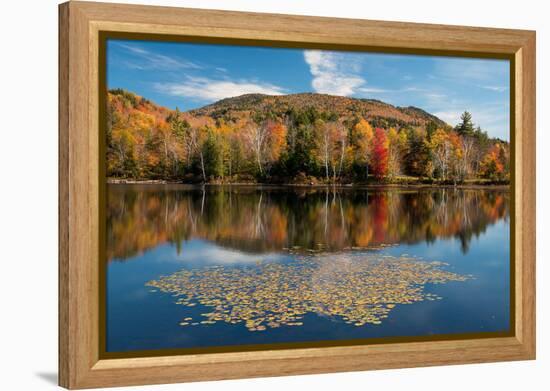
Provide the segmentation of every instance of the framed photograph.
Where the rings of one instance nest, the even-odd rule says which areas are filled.
[[[68,389],[531,359],[535,359],[535,32],[529,31],[80,2],[60,4],[59,125],[60,144],[59,305],[59,383]]]

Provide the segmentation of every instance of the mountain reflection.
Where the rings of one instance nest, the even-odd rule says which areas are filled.
[[[335,251],[358,248],[376,247],[385,244],[432,242],[439,238],[458,238],[465,254],[472,238],[484,232],[489,225],[509,216],[509,192],[498,190],[425,189],[418,190],[402,189],[371,190],[320,188],[280,188],[247,186],[237,187],[208,186],[204,188],[181,185],[108,185],[107,208],[107,260],[124,260],[165,243],[175,244],[180,252],[183,241],[195,238],[208,240],[224,247],[252,253],[276,252],[286,249],[301,251]]]

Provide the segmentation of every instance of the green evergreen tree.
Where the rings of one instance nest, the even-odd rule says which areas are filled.
[[[222,149],[219,141],[213,131],[209,128],[207,138],[203,146],[203,150],[205,165],[205,172],[207,177],[219,178],[223,176],[223,162]]]
[[[461,122],[456,126],[455,130],[462,136],[473,136],[474,134],[474,126],[472,120],[472,115],[467,111],[465,111],[461,116]]]

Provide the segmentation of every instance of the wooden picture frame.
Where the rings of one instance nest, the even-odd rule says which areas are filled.
[[[533,359],[535,355],[535,33],[531,31],[282,15],[70,1],[59,6],[59,384],[69,389],[303,374]],[[324,347],[133,358],[101,358],[99,352],[99,325],[104,315],[100,313],[100,264],[101,246],[99,222],[102,166],[99,108],[99,38],[102,31],[158,35],[230,41],[322,48],[345,48],[419,54],[449,54],[484,57],[499,56],[512,60],[511,91],[514,104],[511,108],[512,134],[514,143],[512,217],[515,221],[511,249],[515,262],[513,277],[513,336],[500,337]]]

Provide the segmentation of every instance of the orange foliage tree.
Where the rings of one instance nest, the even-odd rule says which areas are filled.
[[[487,178],[497,180],[501,180],[505,178],[506,174],[506,168],[508,160],[508,153],[505,147],[501,143],[497,143],[491,146],[483,158],[481,166],[482,174]]]
[[[374,136],[373,149],[372,166],[372,170],[374,175],[377,179],[381,179],[387,174],[388,170],[388,142],[386,134],[382,128],[376,128]]]
[[[355,159],[358,164],[365,166],[365,177],[368,178],[369,172],[369,164],[371,164],[372,154],[372,143],[374,136],[374,132],[372,126],[362,117],[358,122],[353,129],[353,141],[356,148],[356,155]]]

